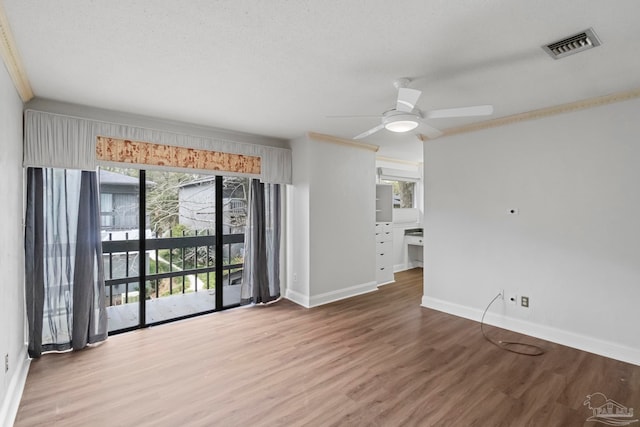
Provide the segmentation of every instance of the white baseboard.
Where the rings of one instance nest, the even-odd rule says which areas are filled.
[[[423,266],[422,264],[418,265],[419,264],[412,262],[411,262],[404,264],[406,263],[396,264],[394,266],[394,273],[395,273],[408,270],[419,267],[422,268]]]
[[[640,366],[640,349],[638,349],[559,329],[489,312],[485,317],[485,323],[491,325],[578,349]],[[423,295],[421,306],[480,322],[483,310],[457,304]]]
[[[310,308],[309,300],[308,296],[293,290],[287,288],[285,298],[293,302],[306,308]]]
[[[403,263],[399,264],[395,264],[394,267],[394,273],[395,273],[407,270],[409,269],[406,263]]]
[[[16,417],[26,381],[30,364],[30,360],[27,356],[27,350],[25,345],[22,350],[18,358],[18,364],[6,391],[5,397],[0,407],[0,426],[12,426]]]
[[[309,297],[293,290],[287,290],[286,297],[288,299],[295,303],[307,308],[315,307],[332,302],[378,290],[377,282],[373,281],[353,286],[346,288],[315,295]]]
[[[391,281],[380,283],[377,284],[378,287],[391,284],[395,283],[395,280],[391,280]]]
[[[311,296],[310,301],[310,306],[313,307],[344,299],[378,290],[377,283],[378,282],[372,281],[362,284],[356,285],[346,288]]]

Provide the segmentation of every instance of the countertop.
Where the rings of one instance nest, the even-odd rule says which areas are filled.
[[[404,233],[405,236],[414,236],[423,237],[423,228],[413,228],[411,229],[406,229]]]

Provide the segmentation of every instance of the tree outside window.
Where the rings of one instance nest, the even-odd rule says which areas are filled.
[[[388,184],[392,185],[393,191],[393,208],[414,208],[415,202],[414,204],[415,186],[415,182],[411,181],[389,180],[382,180],[382,183]]]

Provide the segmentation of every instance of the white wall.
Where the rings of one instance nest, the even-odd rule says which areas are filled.
[[[290,237],[287,297],[305,306],[313,306],[376,289],[375,274],[375,152],[361,148],[314,139],[306,136],[292,142],[293,158],[293,186],[289,199],[292,209],[290,220]]]
[[[640,99],[467,134],[425,143],[425,268],[423,305],[478,320],[483,310],[501,287],[509,294],[530,296],[529,309],[500,302],[491,310],[490,323],[640,365],[640,309],[640,171]],[[519,209],[519,215],[507,214],[510,207]]]
[[[286,225],[287,245],[287,270],[286,279],[287,285],[286,294],[288,298],[305,306],[309,306],[310,285],[309,280],[309,268],[310,245],[309,222],[310,218],[309,201],[310,173],[309,169],[311,145],[306,136],[291,142],[292,152],[292,179],[293,185],[287,187],[287,212],[288,221]]]
[[[2,241],[0,248],[0,270],[2,277],[0,284],[0,425],[11,425],[20,399],[28,364],[26,354],[24,321],[25,317],[24,304],[24,259],[22,218],[23,208],[22,130],[22,103],[8,75],[4,66],[0,66],[0,174],[0,200],[2,204],[0,211],[0,234]],[[5,355],[9,356],[9,370],[5,373],[4,365]]]

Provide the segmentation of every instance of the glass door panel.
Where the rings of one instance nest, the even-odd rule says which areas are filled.
[[[226,307],[240,304],[241,295],[240,291],[242,280],[244,257],[244,235],[247,223],[248,207],[249,179],[241,177],[222,177],[223,199],[223,260],[222,280],[223,304]]]
[[[103,250],[103,260],[105,280],[105,293],[109,332],[138,327],[140,322],[139,311],[140,288],[139,283],[140,252],[139,247],[139,179],[137,170],[118,168],[101,168],[99,173],[100,185],[101,219],[101,234]]]
[[[100,186],[101,216],[107,311],[109,319],[109,332],[117,332],[182,318],[239,305],[244,259],[244,234],[247,221],[249,179],[159,171],[150,171],[119,168],[103,168],[100,172]],[[216,229],[221,238],[217,238]]]
[[[215,176],[159,171],[147,171],[146,211],[148,220],[145,244],[147,264],[146,277],[146,299],[145,303],[146,323],[151,324],[194,315],[215,310],[215,209]]]

